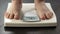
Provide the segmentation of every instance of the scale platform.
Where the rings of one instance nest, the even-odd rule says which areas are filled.
[[[25,21],[23,20],[25,19],[22,20],[18,20],[12,19],[8,19],[4,17],[4,26],[7,27],[46,27],[53,26],[57,26],[57,19],[55,14],[52,8],[50,3],[46,3],[44,4],[48,7],[46,8],[50,8],[48,9],[53,13],[53,17],[51,19],[47,20],[43,20],[32,22],[33,21],[28,22],[30,21]],[[35,8],[34,3],[23,3],[22,6],[22,11],[23,13],[28,12],[32,12],[30,11],[35,12],[36,12]],[[11,4],[12,3],[8,3],[8,9],[9,7]],[[21,15],[23,15],[22,13]],[[24,15],[23,17],[24,18]]]

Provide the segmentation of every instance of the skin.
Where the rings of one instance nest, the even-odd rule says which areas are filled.
[[[12,0],[12,3],[9,9],[6,10],[5,17],[11,19],[20,19],[20,15],[19,17],[22,6],[22,0]]]
[[[9,9],[7,9],[4,16],[7,18],[12,19],[20,19],[20,15],[19,17],[22,6],[22,0],[12,0],[12,3]],[[52,18],[53,14],[46,6],[44,3],[45,3],[45,0],[34,0],[35,6],[35,8],[39,17],[39,18],[43,20]]]
[[[35,1],[35,6],[37,13],[41,20],[42,19],[43,20],[52,18],[53,14],[46,6],[44,3],[45,3],[45,0],[35,0],[34,3]]]

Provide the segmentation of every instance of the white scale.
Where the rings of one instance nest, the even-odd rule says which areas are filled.
[[[48,9],[53,13],[53,17],[51,19],[47,20],[40,20],[39,17],[38,17],[36,12],[34,3],[23,3],[22,8],[22,12],[24,13],[19,15],[22,16],[23,14],[22,20],[9,19],[5,18],[4,19],[4,26],[7,27],[46,27],[53,26],[57,26],[57,19],[55,14],[51,7],[51,4],[50,3],[46,3],[44,4],[48,7],[46,8],[50,8]],[[10,7],[11,3],[8,3],[8,9]]]

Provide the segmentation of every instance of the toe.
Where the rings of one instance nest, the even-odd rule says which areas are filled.
[[[8,19],[10,14],[6,12],[5,15],[6,19],[7,17]]]
[[[9,18],[12,19],[14,18],[14,14],[10,14]]]
[[[53,13],[51,13],[53,12],[49,13],[51,19],[53,17]]]
[[[15,14],[14,17],[14,19],[19,19],[19,15],[17,14]]]
[[[45,20],[46,18],[44,14],[40,16],[40,19]]]
[[[49,20],[52,16],[52,13],[46,13],[47,20],[48,18]]]
[[[46,14],[46,18],[49,19],[50,17],[50,15],[48,14]]]

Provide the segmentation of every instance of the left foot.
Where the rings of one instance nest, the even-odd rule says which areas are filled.
[[[42,19],[43,20],[52,18],[53,14],[46,6],[44,3],[40,3],[35,6],[37,11],[37,13],[41,20]]]

